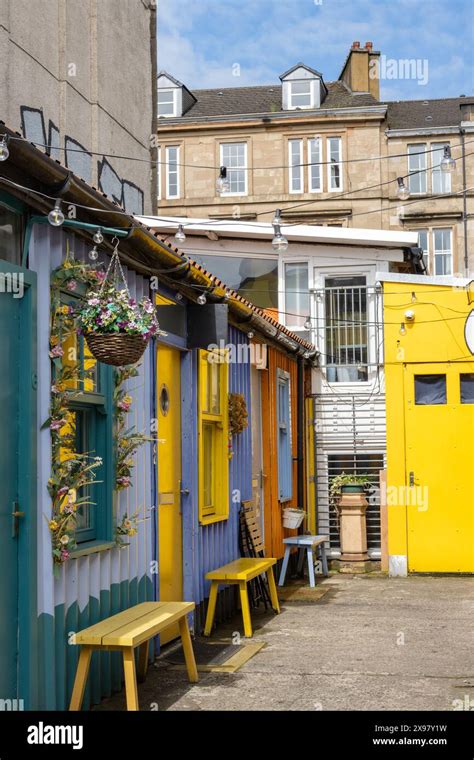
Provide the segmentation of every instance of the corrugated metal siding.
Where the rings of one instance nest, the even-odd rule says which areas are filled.
[[[249,426],[240,435],[234,436],[233,445],[234,454],[230,462],[230,507],[228,519],[211,525],[198,525],[197,530],[195,550],[195,601],[197,606],[208,597],[210,584],[205,578],[206,573],[239,557],[239,518],[240,502],[251,499],[252,493],[251,468],[250,363],[234,363],[230,364],[230,392],[241,393],[245,396],[249,417]],[[229,335],[229,342],[235,346],[248,344],[248,340],[245,334],[230,326]],[[202,616],[197,615],[196,627],[201,628]]]
[[[38,609],[43,633],[39,655],[43,662],[40,678],[42,693],[40,707],[59,709],[66,707],[73,681],[78,653],[78,647],[68,645],[68,634],[140,601],[153,597],[150,562],[156,556],[153,541],[153,523],[155,519],[152,486],[152,454],[150,445],[143,446],[135,456],[133,486],[119,493],[116,507],[118,519],[139,509],[143,518],[139,524],[138,535],[130,539],[130,546],[123,549],[113,549],[70,560],[60,569],[58,578],[53,577],[50,537],[46,519],[50,514],[51,506],[47,488],[51,467],[50,440],[49,430],[38,430]],[[38,274],[38,429],[49,414],[50,394],[49,326],[50,296],[49,272],[60,263],[66,252],[66,237],[77,258],[85,259],[90,247],[73,235],[47,226],[36,225],[34,229],[30,246],[29,266]],[[142,361],[139,376],[130,380],[126,386],[134,400],[130,424],[135,424],[138,430],[149,433],[152,408],[150,353],[149,347]],[[89,700],[96,702],[121,686],[121,667],[118,655],[103,654],[92,665],[92,693],[86,695],[85,706]],[[144,278],[124,269],[132,295],[137,298],[148,292],[148,283]]]

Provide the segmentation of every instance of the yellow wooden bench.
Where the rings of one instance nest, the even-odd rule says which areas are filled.
[[[206,636],[210,636],[214,619],[219,585],[239,585],[240,595],[245,637],[249,637],[253,635],[248,594],[247,583],[261,574],[266,573],[268,581],[272,606],[275,612],[279,613],[280,609],[275,581],[273,573],[273,567],[276,563],[276,558],[240,558],[206,574],[206,579],[212,580],[204,634]]]
[[[80,710],[82,703],[93,650],[122,651],[124,668],[127,710],[139,710],[134,649],[139,646],[138,667],[139,682],[145,679],[148,663],[149,640],[172,625],[178,622],[188,675],[191,682],[198,682],[198,675],[186,616],[195,609],[194,602],[144,602],[110,617],[79,632],[75,636],[74,643],[82,646],[77,667],[76,675],[69,710]]]

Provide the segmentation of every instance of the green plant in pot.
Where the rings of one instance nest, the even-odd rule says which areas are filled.
[[[347,474],[343,473],[332,478],[329,494],[331,505],[337,509],[338,503],[341,496],[345,493],[365,493],[372,484],[368,475],[361,475]]]

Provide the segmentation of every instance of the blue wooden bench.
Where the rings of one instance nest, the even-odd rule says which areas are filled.
[[[315,580],[314,565],[319,551],[323,572],[326,577],[328,576],[328,569],[327,560],[324,543],[329,540],[327,535],[298,535],[284,539],[285,549],[285,553],[278,583],[279,587],[284,585],[291,551],[293,547],[297,548],[299,554],[298,561],[298,571],[300,572],[303,568],[304,559],[306,554],[308,565],[309,580],[311,588],[315,586]]]

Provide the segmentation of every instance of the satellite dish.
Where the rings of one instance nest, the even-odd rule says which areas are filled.
[[[474,354],[474,308],[468,316],[465,325],[465,340],[468,347],[471,353]]]

